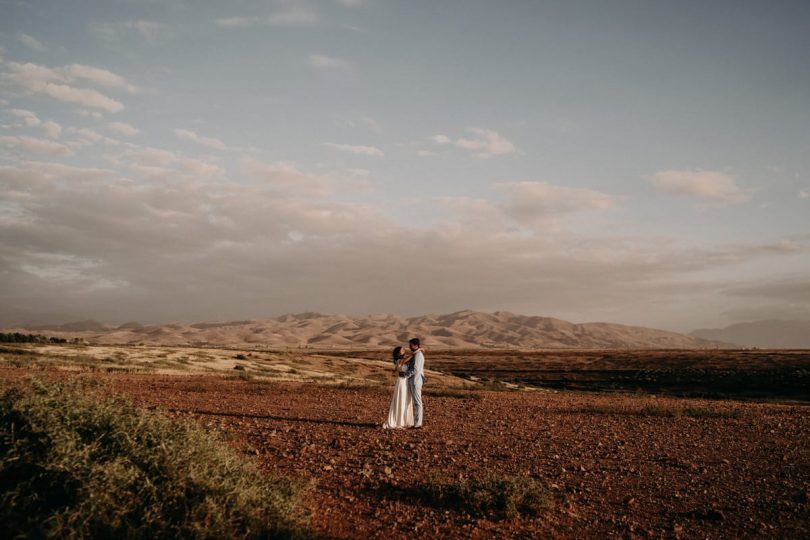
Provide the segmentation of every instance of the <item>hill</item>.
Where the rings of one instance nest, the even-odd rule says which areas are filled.
[[[50,336],[83,339],[89,343],[110,344],[195,345],[332,348],[385,348],[404,343],[412,336],[420,336],[428,347],[447,349],[476,348],[513,348],[517,349],[572,348],[690,349],[724,347],[722,343],[662,330],[608,323],[591,323],[577,324],[549,317],[518,315],[503,311],[488,313],[466,310],[442,315],[429,315],[407,318],[391,315],[350,316],[346,315],[313,313],[288,314],[274,319],[186,324],[178,323],[146,326],[130,323],[116,327],[85,323],[38,328]]]

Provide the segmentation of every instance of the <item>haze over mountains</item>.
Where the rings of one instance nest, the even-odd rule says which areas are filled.
[[[752,322],[738,323],[722,329],[703,329],[690,332],[691,336],[703,339],[730,342],[749,347],[772,348],[794,348],[799,349],[810,348],[810,320],[763,320]]]
[[[419,336],[428,347],[453,349],[462,348],[690,348],[731,347],[731,345],[662,330],[608,323],[589,323],[577,324],[549,317],[519,315],[502,311],[487,313],[467,310],[443,315],[429,315],[407,318],[394,315],[355,316],[313,313],[288,314],[274,319],[186,324],[145,325],[134,322],[112,327],[91,320],[63,325],[29,328],[56,337],[83,338],[89,343],[128,344],[199,345],[334,348],[367,347],[389,347],[406,342],[409,337]]]

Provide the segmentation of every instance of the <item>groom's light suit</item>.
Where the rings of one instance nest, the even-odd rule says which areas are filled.
[[[406,375],[408,379],[408,384],[413,398],[414,420],[414,427],[421,427],[423,419],[422,390],[422,386],[425,380],[424,373],[424,355],[422,350],[418,349],[414,354],[413,358],[408,362],[409,366]]]

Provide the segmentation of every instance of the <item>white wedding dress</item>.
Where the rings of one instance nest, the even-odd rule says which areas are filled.
[[[398,376],[395,386],[389,410],[388,419],[382,427],[386,429],[405,428],[414,426],[413,398],[409,388],[407,378]],[[400,372],[405,372],[408,366],[404,365],[399,368]]]

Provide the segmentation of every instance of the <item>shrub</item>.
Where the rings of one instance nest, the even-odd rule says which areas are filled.
[[[160,414],[136,408],[120,398],[103,400],[86,386],[74,383],[42,383],[35,381],[28,388],[0,388],[0,533],[3,537],[112,538],[256,538],[305,536],[304,516],[298,504],[298,488],[288,480],[270,478],[212,434],[191,423],[172,420]]]
[[[521,477],[506,476],[493,472],[487,472],[479,476],[468,478],[455,482],[444,482],[434,475],[422,488],[422,498],[430,505],[464,511],[470,514],[483,516],[493,514],[497,517],[513,518],[522,515],[536,515],[550,506],[549,492],[533,479]]]

